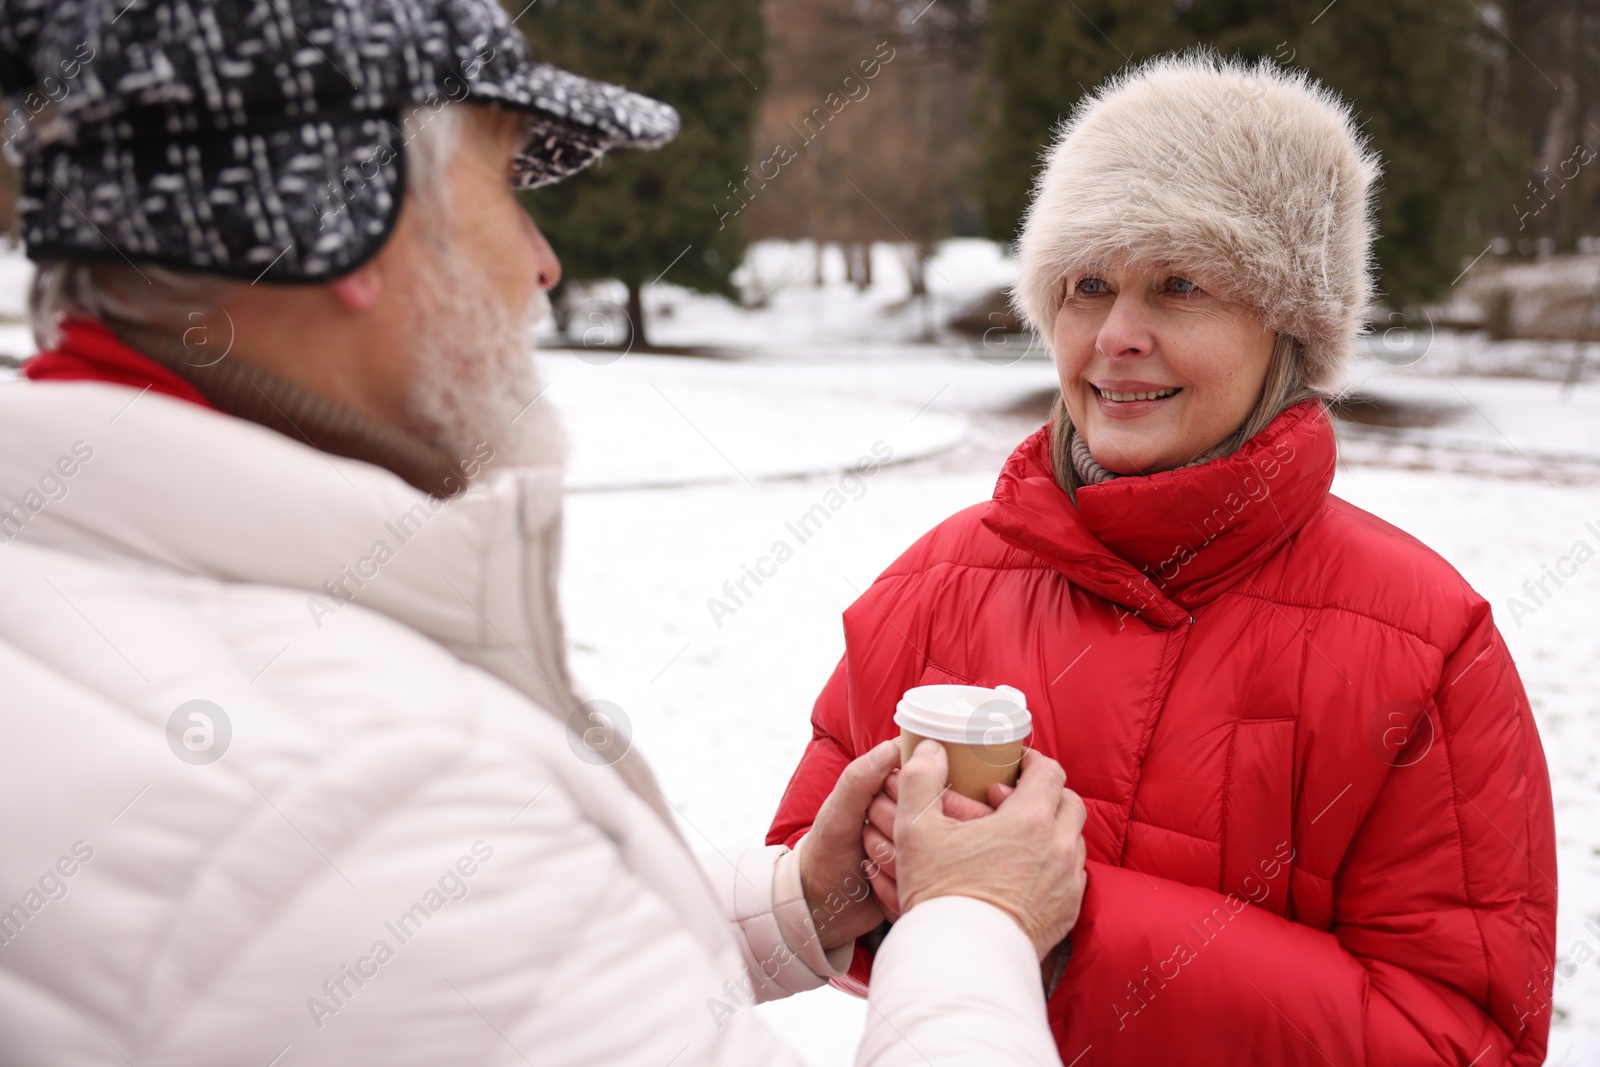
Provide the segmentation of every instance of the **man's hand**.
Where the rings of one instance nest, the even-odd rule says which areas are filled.
[[[1064,788],[1065,774],[1057,763],[1034,750],[1025,750],[1018,787],[999,802],[994,813],[962,823],[944,811],[948,765],[945,749],[936,742],[922,741],[906,763],[897,783],[899,796],[893,823],[898,906],[908,912],[923,900],[946,895],[969,896],[993,904],[1011,915],[1032,941],[1041,960],[1066,937],[1076,923],[1085,885],[1084,804],[1077,794]]]
[[[862,835],[867,809],[898,762],[898,740],[884,742],[849,764],[818,813],[800,849],[802,887],[823,949],[828,951],[852,941],[878,926],[885,917],[872,893]]]

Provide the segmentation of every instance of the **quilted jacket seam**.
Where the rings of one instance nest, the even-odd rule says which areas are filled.
[[[1166,632],[1166,640],[1162,660],[1152,684],[1147,706],[1146,720],[1142,728],[1133,777],[1126,804],[1126,815],[1117,852],[1119,866],[1126,857],[1129,833],[1134,809],[1143,777],[1143,767],[1158,722],[1177,674],[1177,666],[1187,639],[1187,630],[1175,627]]]
[[[1480,905],[1473,899],[1469,878],[1467,850],[1460,797],[1467,797],[1457,782],[1455,763],[1451,749],[1453,731],[1446,723],[1442,704],[1436,704],[1440,713],[1441,730],[1446,767],[1452,789],[1451,807],[1455,817],[1461,872],[1463,896],[1474,919],[1474,927],[1477,931],[1484,969],[1485,993],[1484,1003],[1486,1019],[1493,1020],[1487,1009],[1489,993],[1488,985],[1492,980],[1492,968],[1482,922]]]
[[[851,752],[831,731],[821,726],[813,716],[812,721],[813,737],[807,747],[824,741],[832,746],[849,761],[853,759]],[[791,835],[788,840],[779,843],[792,850],[797,846],[800,840],[809,833],[814,823],[814,817],[813,822]],[[791,791],[799,776],[794,774],[786,786],[778,804],[777,810],[782,811]]]
[[[1217,601],[1226,596],[1235,596],[1257,600],[1282,607],[1293,607],[1304,611],[1321,612],[1333,611],[1355,615],[1404,634],[1429,647],[1443,654],[1446,650],[1425,636],[1406,627],[1361,610],[1341,605],[1327,604],[1310,604],[1278,599],[1261,594],[1245,592],[1234,587],[1217,595]]]
[[[933,561],[913,569],[884,571],[879,577],[879,582],[892,578],[908,578],[923,577],[940,568],[980,571],[1002,572],[1025,571],[1057,572],[1054,566],[1036,557],[1013,564],[986,564],[944,559]]]
[[[1240,723],[1236,718],[1230,732],[1223,774],[1218,836],[1219,844],[1218,889],[1222,891],[1227,879],[1228,829],[1230,824],[1229,811],[1231,804],[1232,773],[1239,735]]]
[[[224,603],[229,589],[220,579],[210,579],[188,572],[173,570],[187,580],[199,579],[189,597],[189,603],[200,618],[213,624],[227,614]],[[153,982],[142,982],[133,999],[134,1049],[141,1052],[154,1036],[145,1030],[151,1010],[150,998],[155,991]],[[160,934],[159,943],[151,946],[143,973],[154,976],[160,963],[170,958],[181,914],[169,914],[170,924]],[[177,899],[187,904],[204,873],[211,870],[211,866],[203,866],[190,872]],[[238,642],[230,639],[222,642],[235,666],[247,669]],[[228,827],[230,840],[238,833],[240,827],[249,821],[250,805],[246,805]],[[119,708],[124,706],[119,699],[107,693],[100,696]],[[269,680],[262,690],[263,696],[270,698],[274,683]],[[254,782],[248,782],[257,793],[262,793]],[[264,668],[254,678],[258,680],[267,672]],[[266,916],[276,915],[280,909],[275,909]],[[207,849],[208,854],[215,851],[214,846]]]
[[[1130,825],[1135,823],[1164,832],[1180,836],[1210,845],[1219,845],[1220,841],[1168,827],[1145,818],[1130,816],[1128,821]]]
[[[1011,564],[981,564],[955,560],[939,560],[912,569],[884,571],[875,582],[874,586],[891,579],[927,578],[940,568],[969,571],[1007,572],[1034,571],[1060,575],[1059,569],[1037,557]],[[1445,651],[1439,644],[1420,633],[1400,624],[1359,609],[1343,605],[1305,603],[1272,597],[1231,588],[1221,592],[1209,603],[1213,604],[1227,596],[1235,596],[1308,611],[1333,611],[1351,614],[1402,633],[1427,646],[1441,652]],[[1066,575],[1062,575],[1063,580],[1082,589]],[[1108,599],[1093,590],[1084,590],[1102,599]],[[1111,568],[1100,567],[1101,572],[1109,572]]]
[[[1529,715],[1519,715],[1518,731],[1520,754],[1519,766],[1526,768],[1528,745],[1527,731]],[[1529,929],[1528,894],[1524,892],[1518,896],[1518,928],[1525,931]],[[1533,838],[1532,813],[1531,805],[1524,805],[1524,840],[1532,844]],[[1531,888],[1534,874],[1545,877],[1535,866],[1530,854],[1524,852],[1526,867],[1525,884]],[[1531,1029],[1525,1027],[1513,1041],[1513,1050],[1522,1050],[1526,1036],[1531,1036]],[[1488,1022],[1493,1023],[1492,1017],[1486,1014]],[[1496,631],[1495,642],[1500,642]]]
[[[359,845],[393,817],[396,808],[447,773],[470,755],[475,740],[482,734],[484,711],[480,698],[472,730],[463,732],[468,743],[453,757],[435,766],[431,772],[414,780],[410,788],[395,797],[391,809],[366,822],[360,830],[347,838],[336,854],[347,853]],[[263,924],[285,913],[293,903],[309,891],[314,879],[307,878],[280,898],[277,906],[262,914]],[[151,959],[152,964],[169,957],[169,951]],[[138,1017],[142,1024],[149,1006],[143,1006]],[[241,952],[252,942],[253,938],[238,945]],[[141,1031],[141,1046],[147,1037],[157,1037],[161,1035],[146,1035]],[[262,936],[259,930],[254,937]],[[236,952],[229,960],[237,958]]]

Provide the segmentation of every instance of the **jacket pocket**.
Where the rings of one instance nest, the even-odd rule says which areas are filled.
[[[1236,722],[1230,744],[1223,796],[1221,890],[1287,918],[1289,871],[1294,854],[1292,834],[1294,718],[1242,719]]]
[[[941,685],[956,685],[969,686],[977,684],[967,677],[928,661],[914,686]]]

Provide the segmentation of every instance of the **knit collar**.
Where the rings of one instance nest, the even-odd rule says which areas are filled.
[[[1073,426],[1069,433],[1069,453],[1074,471],[1081,486],[1096,485],[1127,476],[1105,468],[1095,460],[1085,439]],[[1221,449],[1215,449],[1175,469],[1181,470],[1200,465],[1222,457]]]
[[[437,497],[450,497],[467,488],[463,465],[431,444],[288,381],[232,358],[197,364],[180,339],[156,330],[123,323],[110,323],[110,328],[123,342],[194,385],[212,406],[227,414],[268,427],[322,452],[372,463],[397,475],[411,486]],[[470,470],[473,457],[460,457]]]
[[[1055,481],[1050,456],[1050,426],[1044,427],[1019,446],[1003,470],[983,523],[1006,542],[1050,564],[1078,585],[1128,609],[1152,625],[1163,628],[1188,620],[1193,612],[1239,582],[1290,539],[1324,505],[1336,464],[1335,438],[1322,402],[1309,400],[1285,411],[1234,454],[1185,468],[1150,475],[1117,477],[1079,488],[1075,505]]]
[[[1069,432],[1069,450],[1071,462],[1081,486],[1097,485],[1121,476],[1101,466],[1094,458],[1084,437],[1073,427]]]

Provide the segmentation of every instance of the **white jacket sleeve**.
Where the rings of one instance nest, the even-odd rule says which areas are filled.
[[[927,900],[900,917],[878,951],[874,961],[866,1032],[858,1053],[857,1067],[936,1067],[1002,1063],[1019,1067],[1060,1067],[1061,1061],[1047,1023],[1046,1004],[1034,947],[1015,921],[997,907],[970,897],[950,896]]]
[[[699,854],[701,865],[722,903],[745,963],[749,981],[744,992],[762,1003],[813,989],[846,972],[853,956],[854,941],[829,952],[823,950],[801,888],[799,853],[779,845],[768,848]]]
[[[996,906],[971,898],[952,896],[927,901],[900,918],[878,952],[873,969],[869,1017],[857,1060],[858,1067],[938,1067],[1002,1062],[1020,1067],[1059,1067],[1061,1062],[1047,1022],[1046,1005],[1034,947],[1015,921]],[[793,853],[784,847],[700,854],[701,864],[724,906],[749,973],[744,995],[762,1003],[815,988],[848,970],[854,943],[823,953],[800,885],[799,856],[808,838]]]

